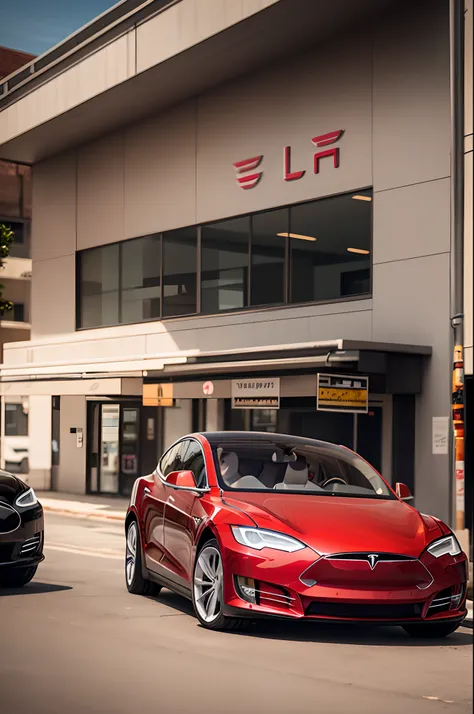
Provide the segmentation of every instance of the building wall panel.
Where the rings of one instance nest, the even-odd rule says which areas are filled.
[[[64,335],[75,331],[75,255],[67,255],[66,256],[37,262],[33,261],[33,276],[31,294],[31,303],[32,339],[60,334]]]
[[[124,228],[124,136],[119,133],[84,146],[78,150],[77,171],[77,249],[80,250],[121,240],[125,237]]]
[[[385,21],[375,25],[373,62],[374,72],[373,96],[374,100],[373,129],[374,187],[377,191],[398,187],[449,176],[450,133],[449,78],[449,4],[440,0],[429,0],[429,2],[411,3],[401,11],[397,3]]]

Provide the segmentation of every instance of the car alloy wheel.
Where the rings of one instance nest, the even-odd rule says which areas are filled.
[[[135,573],[137,557],[138,533],[136,521],[132,521],[127,531],[126,546],[126,577],[127,585],[131,586],[133,582]]]
[[[158,595],[162,587],[148,579],[142,569],[142,558],[141,543],[138,522],[133,518],[128,525],[126,531],[125,575],[127,588],[130,593],[151,596]]]
[[[199,554],[194,573],[194,603],[199,616],[206,623],[211,623],[218,619],[221,614],[223,594],[223,572],[221,555],[218,549],[212,545],[208,545],[203,548]]]

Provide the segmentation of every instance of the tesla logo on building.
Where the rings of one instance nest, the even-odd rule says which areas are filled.
[[[234,166],[237,176],[236,175],[237,181],[241,188],[246,190],[255,187],[260,181],[263,171],[248,174],[246,172],[253,171],[258,168],[263,158],[263,154],[252,158],[236,162]],[[243,176],[239,175],[243,173],[248,175]]]
[[[373,570],[375,567],[378,561],[379,556],[377,555],[379,554],[369,554],[367,557],[371,570]]]
[[[313,158],[313,174],[319,174],[320,170],[321,160],[325,158],[332,158],[333,168],[338,168],[340,164],[340,147],[331,145],[336,143],[342,136],[344,130],[337,130],[311,138],[311,143],[319,150],[314,153]],[[263,159],[263,154],[249,159],[247,159],[234,163],[234,168],[236,172],[236,179],[239,186],[245,190],[253,188],[259,183],[263,175],[263,171],[254,172],[259,167]],[[283,153],[283,179],[287,182],[298,180],[302,178],[306,173],[306,169],[302,169],[292,170],[291,146],[284,146]]]

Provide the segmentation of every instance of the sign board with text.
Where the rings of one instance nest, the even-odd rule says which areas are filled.
[[[368,398],[369,392],[368,377],[324,374],[317,374],[317,411],[323,411],[357,413],[367,414],[368,410]]]
[[[280,378],[251,378],[247,379],[232,380],[232,409],[279,409],[280,403]]]
[[[143,384],[142,401],[143,406],[160,407],[171,407],[174,405],[173,396],[173,383],[165,383],[163,384]]]

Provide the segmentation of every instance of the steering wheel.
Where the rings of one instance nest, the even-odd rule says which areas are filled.
[[[322,488],[324,488],[329,484],[333,482],[340,483],[344,485],[348,485],[344,480],[342,477],[332,477],[328,479],[322,484]]]

